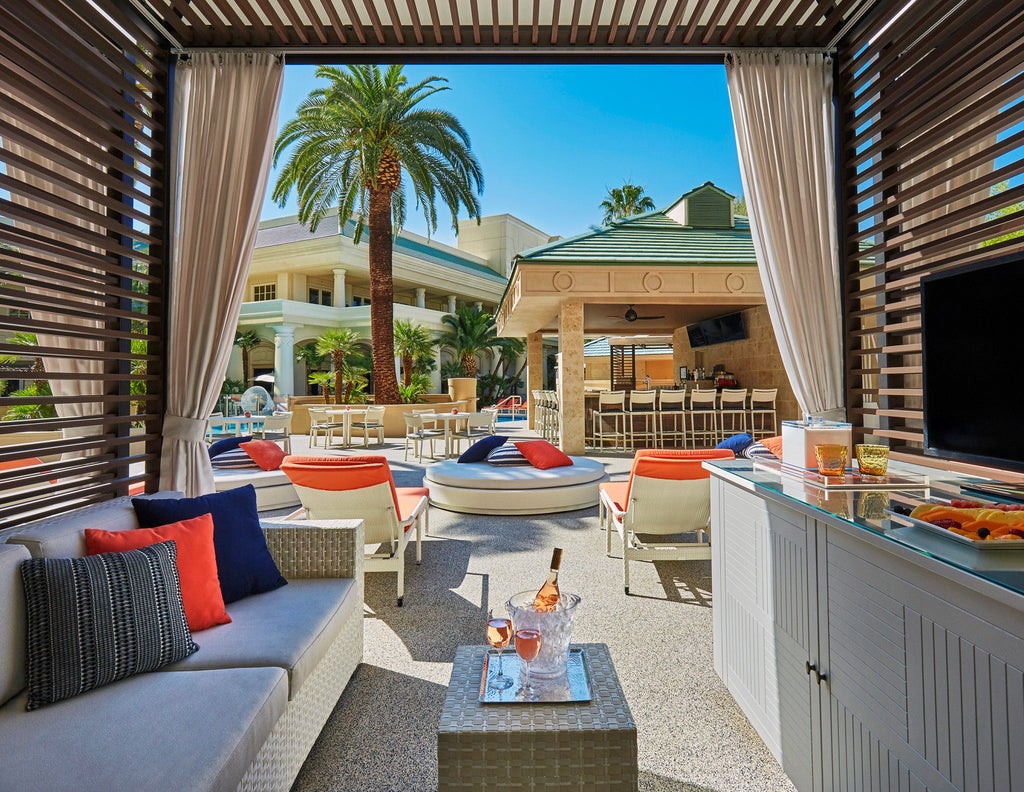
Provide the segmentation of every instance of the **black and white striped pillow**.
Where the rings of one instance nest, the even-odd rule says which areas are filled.
[[[211,464],[214,469],[258,469],[258,465],[253,459],[245,450],[240,448],[221,453],[211,459]]]
[[[167,541],[135,550],[77,558],[35,558],[20,564],[26,602],[27,624],[26,658],[29,711],[113,682],[178,661],[200,648],[193,642],[183,608],[177,566],[175,541]]]
[[[492,465],[499,466],[513,466],[530,465],[530,463],[514,444],[508,443],[492,450],[487,457],[487,462]]]

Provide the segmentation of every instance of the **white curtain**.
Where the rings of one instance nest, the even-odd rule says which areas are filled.
[[[771,320],[787,374],[803,413],[834,419],[844,419],[843,350],[835,179],[832,59],[824,55],[800,52],[761,50],[731,54],[725,61],[744,194],[750,216],[752,234]]]
[[[174,126],[176,177],[174,244],[171,265],[166,400],[160,488],[181,490],[194,497],[214,490],[212,472],[203,442],[206,420],[215,406],[226,371],[256,236],[260,209],[268,177],[283,75],[283,59],[279,53],[197,52],[179,62],[175,75]]]

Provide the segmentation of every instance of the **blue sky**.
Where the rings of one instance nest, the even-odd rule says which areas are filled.
[[[641,65],[633,66],[435,65],[405,67],[410,81],[433,75],[447,77],[451,90],[438,94],[434,103],[454,113],[465,126],[484,173],[482,215],[512,213],[549,234],[567,236],[582,232],[601,221],[600,203],[609,189],[627,182],[642,185],[660,209],[691,189],[709,180],[736,196],[742,193],[723,66]],[[287,66],[279,122],[282,126],[293,115],[298,104],[318,82],[314,66]],[[277,174],[273,172],[262,212],[263,219],[296,213],[294,198],[282,209],[268,198]],[[448,217],[439,211],[439,228],[432,238],[455,244]],[[425,221],[409,206],[407,229],[426,234]]]

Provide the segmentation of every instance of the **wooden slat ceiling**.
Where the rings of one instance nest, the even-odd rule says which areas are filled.
[[[173,42],[181,47],[278,47],[328,51],[338,48],[372,51],[400,49],[408,54],[453,48],[482,54],[497,51],[540,54],[564,51],[582,54],[613,48],[621,54],[624,48],[647,55],[679,51],[752,46],[829,47],[848,24],[877,4],[879,0],[130,0],[148,18],[161,24]]]

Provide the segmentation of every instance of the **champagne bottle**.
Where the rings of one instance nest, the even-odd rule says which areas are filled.
[[[535,597],[534,604],[535,610],[541,612],[555,611],[560,602],[560,591],[558,585],[558,577],[562,554],[562,549],[555,548],[552,555],[549,575]]]

